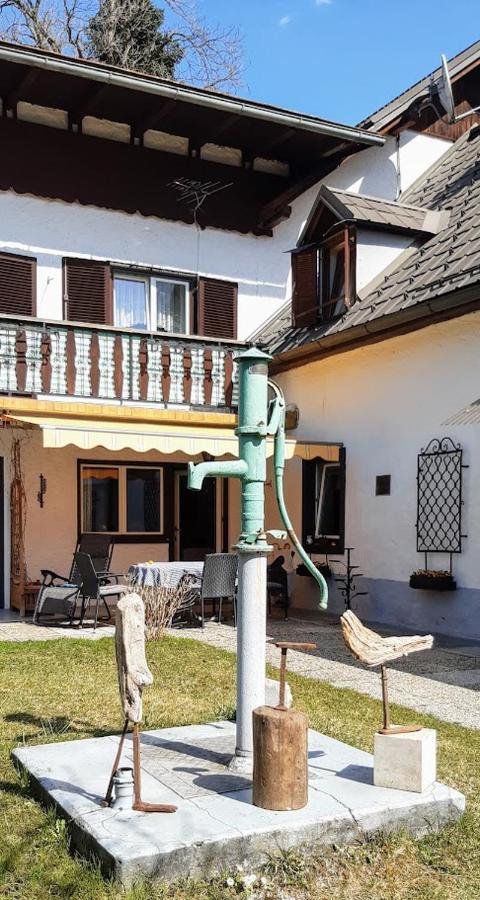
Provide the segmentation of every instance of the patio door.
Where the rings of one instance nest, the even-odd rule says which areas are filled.
[[[187,486],[187,470],[175,470],[175,516],[174,539],[174,559],[188,561],[197,560],[203,560],[206,554],[216,552],[218,545],[218,530],[217,526],[218,518],[217,503],[218,499],[217,480],[213,478],[206,478],[200,491],[189,490]]]

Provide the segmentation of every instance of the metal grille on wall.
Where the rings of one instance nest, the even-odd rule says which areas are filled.
[[[460,553],[462,549],[462,514],[462,470],[467,467],[462,464],[462,448],[447,437],[442,439],[434,439],[418,454],[417,483],[417,551],[426,553],[433,552]]]

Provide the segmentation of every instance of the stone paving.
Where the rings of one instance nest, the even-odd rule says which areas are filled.
[[[235,746],[235,724],[228,722],[165,729],[142,733],[142,799],[151,803],[169,803],[179,807],[174,814],[147,813],[126,809],[104,808],[102,800],[118,744],[118,735],[16,749],[13,754],[20,766],[28,772],[35,793],[50,804],[54,803],[68,822],[73,847],[86,857],[97,856],[104,872],[127,886],[141,876],[151,876],[169,880],[188,873],[193,876],[212,874],[246,859],[251,866],[263,862],[270,852],[299,845],[350,843],[392,830],[405,829],[419,837],[461,817],[466,802],[459,792],[437,783],[421,794],[373,786],[373,756],[314,731],[309,731],[309,804],[300,810],[277,812],[252,806],[251,778],[226,768]],[[127,740],[121,763],[132,767],[132,742]]]
[[[433,715],[442,720],[472,728],[480,728],[480,646],[467,646],[457,647],[435,647],[429,651],[413,654],[407,658],[389,664],[389,692],[391,702]],[[312,652],[289,651],[288,668],[296,673],[326,682],[340,688],[350,688],[375,698],[381,699],[380,677],[377,670],[369,670],[357,663],[345,649],[338,624],[291,618],[287,621],[276,619],[267,621],[267,661],[278,667],[280,654],[273,644],[281,640],[318,643],[318,649]],[[194,628],[175,629],[175,636],[194,639],[230,651],[236,651],[236,632],[230,625],[210,623],[204,629]]]

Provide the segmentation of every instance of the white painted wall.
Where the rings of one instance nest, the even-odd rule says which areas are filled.
[[[0,192],[0,250],[35,255],[37,259],[38,285],[38,315],[55,319],[62,317],[62,257],[67,255],[115,261],[119,263],[163,268],[234,280],[239,283],[238,338],[244,339],[278,310],[290,293],[290,249],[295,246],[318,190],[317,184],[293,203],[291,218],[277,226],[273,238],[244,235],[212,229],[202,231],[194,226],[147,217],[18,195],[11,192]],[[394,196],[395,175],[394,170],[395,146],[392,138],[384,148],[366,150],[350,158],[324,181],[330,185],[386,197]],[[401,157],[405,156],[404,180],[408,182],[449,146],[449,142],[409,133],[401,142]],[[373,245],[361,239],[360,266],[370,276],[390,262],[398,244],[388,238]]]
[[[297,403],[301,411],[298,438],[344,442],[347,456],[346,544],[355,548],[356,560],[370,581],[370,595],[359,608],[369,618],[476,638],[480,637],[480,570],[478,549],[480,541],[480,426],[443,426],[442,422],[480,395],[480,356],[478,352],[480,313],[475,313],[381,343],[325,359],[279,376],[288,403]],[[423,556],[416,553],[416,479],[417,453],[433,438],[447,435],[464,448],[464,503],[463,511],[464,551],[454,559],[454,572],[460,589],[449,595],[416,591],[407,587],[412,570],[423,567]],[[294,461],[287,464],[287,500],[291,505],[294,524],[301,532],[300,465]],[[375,497],[375,475],[391,474],[391,496]],[[432,568],[447,568],[448,557],[434,555],[429,561]]]
[[[356,247],[356,283],[357,291],[360,291],[374,279],[381,271],[394,262],[403,251],[412,244],[412,237],[399,234],[376,231],[370,231],[363,229],[358,229]]]

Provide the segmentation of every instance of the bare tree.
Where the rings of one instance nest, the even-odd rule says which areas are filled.
[[[244,71],[243,42],[240,29],[234,25],[211,24],[198,14],[195,0],[164,0],[160,3],[166,13],[161,35],[167,56],[175,48],[180,48],[174,74],[172,65],[166,65],[166,76],[180,78],[186,81],[216,90],[237,88],[242,84]],[[89,23],[98,13],[101,3],[97,0],[0,0],[0,39],[25,44],[60,53],[86,58],[99,58],[92,44]],[[132,52],[125,64],[135,69],[136,55]],[[108,45],[113,29],[107,24],[104,45]],[[118,54],[113,58],[103,57],[104,61],[118,64]],[[118,0],[118,9],[129,0]],[[134,63],[129,62],[133,55]]]

